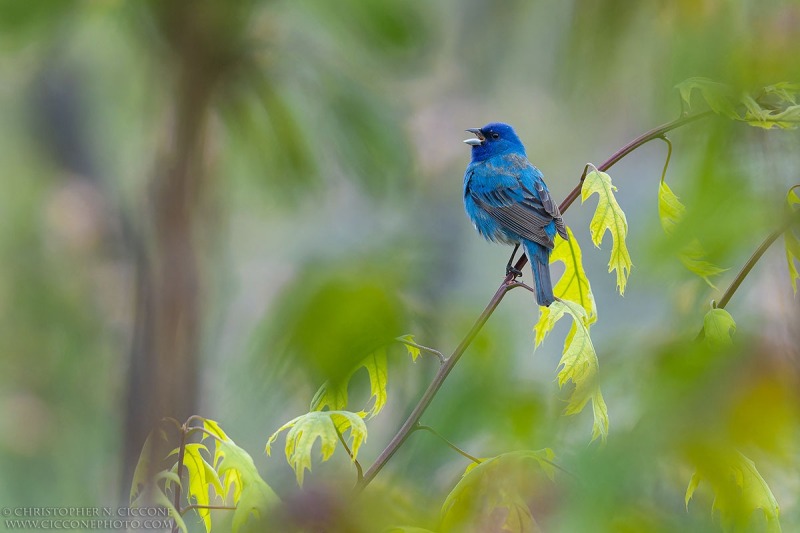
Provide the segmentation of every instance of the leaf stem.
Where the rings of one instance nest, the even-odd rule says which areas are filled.
[[[198,421],[202,423],[206,421],[205,417],[198,415],[191,415],[186,421],[186,425],[188,426],[191,422],[196,421]]]
[[[218,437],[218,436],[202,427],[195,426],[187,429],[187,436],[193,434],[191,433],[198,432],[203,433],[208,436],[211,437],[220,443],[224,441]]]
[[[672,143],[665,134],[659,137],[667,144],[668,148],[668,152],[666,158],[662,172],[661,179],[662,184],[665,180],[666,174],[670,161],[673,149]]]
[[[335,429],[338,437],[342,445],[354,464],[357,470],[357,483],[361,482],[363,478],[363,472],[362,467],[355,457],[351,450],[348,446],[342,434],[337,427]]]
[[[171,424],[175,426],[179,432],[182,431],[182,426],[180,422],[176,419],[172,417],[165,417],[161,419],[161,422],[166,422]]]
[[[444,364],[446,358],[441,352],[432,348],[427,347],[405,339],[399,337],[395,339],[395,340],[405,345],[410,346],[434,355],[440,360],[440,364]]]
[[[449,447],[461,455],[475,463],[481,464],[482,460],[475,457],[471,455],[454,444],[443,436],[430,426],[424,425],[418,423],[414,428],[414,430],[424,430],[430,432],[441,440]]]

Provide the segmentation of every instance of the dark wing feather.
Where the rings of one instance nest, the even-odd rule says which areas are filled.
[[[552,249],[554,244],[546,233],[544,227],[554,219],[546,210],[541,202],[532,193],[527,193],[521,185],[499,188],[488,191],[477,192],[471,189],[470,194],[477,205],[506,229],[527,240],[532,241]]]
[[[557,231],[566,240],[568,236],[558,206],[554,203],[541,178],[541,173],[523,156],[511,154],[504,157],[499,165],[493,164],[479,167],[470,172],[465,186],[465,193],[470,195],[475,204],[507,230],[527,240],[532,241],[551,249],[555,245],[544,229],[553,220]]]
[[[552,199],[547,190],[544,186],[541,180],[536,180],[534,184],[543,207],[548,214],[552,217],[555,222],[557,231],[560,236],[566,240],[568,240],[568,235],[559,208]],[[530,194],[530,190],[526,192]]]

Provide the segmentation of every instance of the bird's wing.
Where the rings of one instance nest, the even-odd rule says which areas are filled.
[[[527,167],[508,165],[492,165],[474,169],[467,185],[467,192],[479,207],[500,224],[503,228],[516,234],[523,238],[553,249],[553,240],[546,234],[545,227],[555,218],[550,211],[559,212],[540,180],[536,180],[532,174],[536,169],[526,161]],[[561,214],[556,222],[557,228]],[[527,187],[525,181],[532,186]]]
[[[543,208],[552,218],[555,222],[557,232],[566,240],[568,240],[568,235],[559,208],[552,199],[543,181],[540,171],[531,165],[536,177],[533,181],[533,186],[536,191],[537,195],[541,202]],[[533,192],[528,191],[530,195]]]

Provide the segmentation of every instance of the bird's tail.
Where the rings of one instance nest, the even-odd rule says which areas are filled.
[[[549,264],[549,259],[551,251],[546,247],[530,241],[523,241],[524,249],[530,263],[534,279],[534,285],[537,301],[540,306],[548,307],[555,299],[551,280]]]

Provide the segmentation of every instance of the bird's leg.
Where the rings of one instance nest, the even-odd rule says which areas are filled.
[[[506,267],[506,275],[512,274],[515,279],[522,276],[522,272],[518,269],[514,268],[513,264],[516,253],[520,245],[521,244],[517,243],[514,248],[511,255]]]

